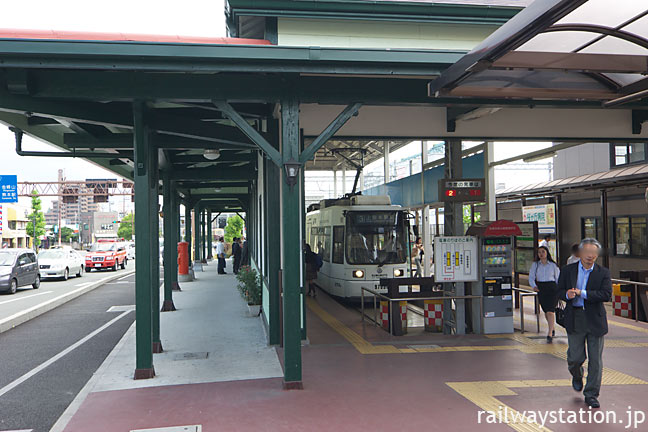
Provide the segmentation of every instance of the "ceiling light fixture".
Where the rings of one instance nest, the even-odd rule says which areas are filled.
[[[204,152],[203,157],[204,155],[205,159],[211,160],[215,160],[219,158],[220,156],[220,151],[217,149],[206,149]]]

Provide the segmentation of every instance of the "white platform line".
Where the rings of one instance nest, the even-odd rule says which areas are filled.
[[[33,294],[15,298],[13,299],[0,302],[0,305],[9,303],[29,298],[37,296],[43,295],[54,292],[52,291],[44,291],[36,294]]]
[[[1,432],[31,432],[34,430],[32,429],[25,429],[21,430],[16,430],[4,431],[0,431]]]
[[[90,285],[94,283],[93,281],[89,281],[91,282],[87,282],[76,284],[75,287],[85,287]]]
[[[72,345],[57,354],[30,371],[20,377],[2,388],[0,388],[0,397],[13,389],[52,364],[89,340],[116,322],[130,313],[132,311],[126,311],[121,314],[84,337]]]

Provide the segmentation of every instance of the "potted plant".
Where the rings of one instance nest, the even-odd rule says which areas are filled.
[[[242,266],[236,276],[238,283],[237,287],[242,296],[248,304],[249,311],[252,316],[257,316],[260,314],[261,300],[261,280],[257,272],[249,266]]]

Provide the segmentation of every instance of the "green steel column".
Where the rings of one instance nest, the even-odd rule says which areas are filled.
[[[177,245],[181,238],[180,233],[180,200],[177,191],[177,185],[175,181],[171,181],[171,193],[172,229],[173,237],[171,242],[172,248],[171,258],[173,265],[173,271],[171,272],[172,282],[172,291],[181,291],[180,287],[178,283],[178,268],[177,264],[178,260]]]
[[[282,245],[283,267],[283,324],[284,346],[284,389],[298,389],[303,388],[302,381],[301,349],[301,307],[300,294],[301,286],[300,279],[302,260],[302,245],[300,239],[300,222],[302,210],[300,206],[300,188],[298,183],[289,187],[286,170],[282,168],[282,217],[283,239]],[[284,164],[289,161],[298,161],[300,140],[299,129],[299,104],[296,98],[292,97],[281,101],[282,139],[282,159]]]
[[[151,238],[150,246],[151,248],[151,284],[152,300],[151,304],[152,312],[152,337],[153,353],[162,353],[163,351],[160,336],[160,240],[159,213],[159,166],[158,151],[153,141],[151,148],[151,155],[152,165],[150,189],[151,199],[151,216],[150,220]]]
[[[175,217],[172,186],[170,178],[170,172],[165,171],[163,175],[163,222],[164,244],[164,257],[163,261],[164,275],[164,299],[162,307],[163,312],[176,310],[173,301],[172,294],[174,278],[173,273],[177,273],[177,261],[173,257],[173,251],[177,251],[177,247],[174,242],[177,229],[174,223]]]
[[[185,237],[184,239],[188,244],[189,266],[191,267],[192,263],[192,217],[191,219],[192,211],[192,205],[190,200],[185,200]]]
[[[280,244],[281,238],[280,230],[275,228],[280,226],[281,221],[280,216],[281,196],[280,192],[282,177],[280,168],[271,161],[267,161],[265,171],[266,176],[267,192],[266,198],[267,206],[266,222],[267,232],[268,255],[267,259],[268,267],[267,272],[269,296],[269,311],[264,311],[268,313],[269,331],[269,343],[273,345],[281,343],[281,327],[280,304],[281,300],[279,275],[281,266],[281,259],[280,255],[272,252],[276,246]],[[279,150],[279,125],[277,120],[270,120],[268,124],[268,131],[270,142],[275,148]],[[248,215],[248,226],[254,222]]]
[[[149,130],[144,120],[144,104],[137,100],[133,105],[134,129],[134,169],[135,193],[135,235],[138,246],[136,250],[136,360],[135,379],[145,379],[154,377],[152,342],[152,314],[151,269],[151,251],[149,247],[151,240],[150,220],[151,216],[151,200],[150,187],[152,170],[157,168],[152,167],[149,146]]]
[[[201,263],[200,252],[200,236],[201,232],[200,221],[201,207],[199,203],[196,203],[194,207],[194,243],[195,241],[194,250],[194,263]]]
[[[206,219],[206,214],[208,213],[204,209],[201,213],[201,241],[202,251],[201,256],[203,264],[204,263],[206,263],[207,253],[207,240],[206,242],[207,236],[207,231],[206,226],[207,228]]]
[[[207,259],[212,261],[213,257],[213,251],[212,253],[213,247],[213,236],[212,231],[213,233],[212,224],[212,213],[210,209],[207,213]]]

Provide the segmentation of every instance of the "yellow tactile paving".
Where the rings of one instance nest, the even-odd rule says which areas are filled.
[[[621,327],[633,330],[639,332],[648,334],[648,329],[639,326],[617,321],[609,320],[608,319],[608,324],[614,326]]]

